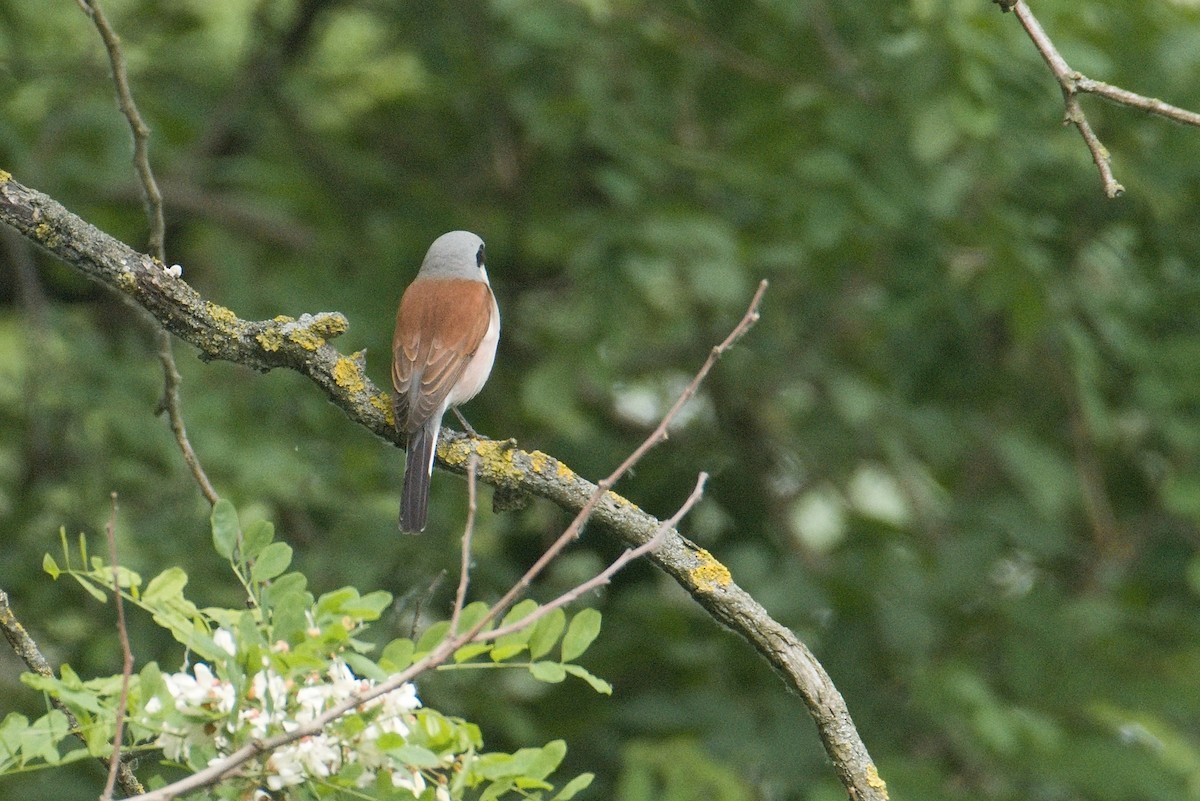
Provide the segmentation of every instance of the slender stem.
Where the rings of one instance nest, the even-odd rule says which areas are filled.
[[[456,634],[468,587],[471,556],[471,543],[477,508],[477,472],[479,457],[473,451],[468,458],[467,471],[468,495],[468,513],[462,538],[461,551],[460,577],[456,593],[449,629],[451,635]]]
[[[111,511],[109,520],[105,530],[109,549],[109,555],[113,579],[113,592],[116,611],[118,632],[123,654],[122,681],[115,716],[115,729],[106,785],[101,797],[102,801],[110,801],[120,766],[120,747],[123,739],[124,721],[128,698],[129,683],[134,664],[134,660],[128,635],[119,580],[118,558],[115,533],[117,509],[117,492],[112,492],[111,497]]]

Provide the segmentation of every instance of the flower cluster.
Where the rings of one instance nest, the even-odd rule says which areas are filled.
[[[315,674],[300,682],[286,679],[266,665],[254,675],[244,696],[240,700],[233,684],[216,676],[208,664],[196,663],[191,670],[163,676],[177,715],[170,716],[171,722],[161,727],[156,743],[168,759],[186,763],[194,746],[217,751],[210,765],[250,741],[298,729],[335,705],[374,688],[375,681],[355,677],[345,662],[335,659],[324,675]],[[257,768],[270,791],[332,776],[351,764],[359,766],[354,783],[361,788],[374,784],[378,775],[390,775],[392,786],[408,789],[417,797],[426,789],[423,774],[395,759],[378,741],[387,734],[408,738],[413,711],[421,706],[414,685],[409,683],[358,706],[358,711],[368,723],[364,726],[326,726],[320,733],[301,738],[272,751]],[[217,643],[232,655],[234,651],[233,637],[222,629],[215,636]],[[155,696],[144,707],[148,716],[158,717],[164,709],[161,700]]]

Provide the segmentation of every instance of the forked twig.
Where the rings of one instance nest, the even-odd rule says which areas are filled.
[[[580,584],[551,601],[539,607],[518,621],[490,630],[480,632],[474,639],[478,642],[495,639],[531,625],[554,609],[565,606],[590,591],[609,583],[614,575],[628,563],[654,550],[701,498],[708,474],[702,471],[693,490],[684,503],[671,518],[663,521],[658,527],[653,536],[637,547],[625,550],[604,570],[591,579]]]
[[[1005,13],[1012,10],[1059,84],[1063,94],[1065,107],[1064,124],[1071,124],[1076,127],[1090,152],[1099,172],[1106,195],[1110,198],[1115,198],[1124,192],[1124,187],[1116,180],[1112,170],[1111,156],[1092,128],[1079,102],[1078,95],[1082,93],[1096,94],[1113,102],[1158,115],[1185,124],[1200,127],[1200,114],[1087,77],[1070,67],[1024,0],[994,0]]]
[[[764,279],[760,283],[743,318],[722,343],[713,347],[705,362],[654,430],[609,476],[598,483],[594,491],[565,530],[526,572],[472,629],[471,634],[475,635],[510,607],[526,590],[532,582],[565,547],[579,537],[585,524],[598,504],[620,477],[641,460],[649,450],[666,439],[668,427],[682,408],[694,395],[701,383],[718,359],[742,337],[759,318],[759,305],[769,283]]]

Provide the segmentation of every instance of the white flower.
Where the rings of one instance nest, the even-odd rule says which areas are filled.
[[[169,760],[184,761],[194,745],[205,745],[218,751],[215,762],[244,744],[248,739],[260,739],[309,724],[329,708],[375,687],[375,681],[357,678],[344,660],[334,660],[324,675],[313,674],[300,682],[288,680],[266,665],[251,680],[245,699],[236,700],[233,685],[218,678],[207,664],[197,663],[192,669],[163,677],[178,712],[195,719],[194,724],[166,724],[156,742]],[[393,785],[419,795],[427,788],[421,772],[401,763],[377,747],[378,738],[389,732],[407,738],[412,711],[422,706],[413,684],[407,683],[363,704],[361,709],[371,712],[371,721],[350,735],[335,721],[323,731],[280,747],[259,763],[267,789],[273,792],[338,773],[348,763],[357,763],[362,769],[355,783],[364,788],[373,784],[380,769],[389,771]],[[213,638],[219,647],[232,655],[237,646],[230,631],[219,628]],[[144,708],[148,716],[162,712],[162,702],[152,697]],[[213,718],[226,715],[223,723],[213,728]],[[236,704],[239,713],[231,715]]]
[[[418,796],[425,791],[426,785],[423,777],[417,770],[412,770],[406,773],[398,771],[394,772],[392,776],[392,783],[394,787],[404,788],[410,790],[414,796]]]
[[[235,700],[232,686],[216,678],[209,667],[203,663],[197,663],[193,668],[193,675],[183,672],[163,677],[169,692],[174,698],[176,710],[186,714],[206,716],[212,712],[227,713],[232,710]]]
[[[213,634],[213,642],[220,648],[232,656],[236,654],[236,643],[232,633],[228,629],[220,628]]]
[[[285,746],[274,751],[267,759],[266,766],[270,773],[266,778],[267,787],[273,791],[277,791],[286,786],[291,786],[303,783],[305,779],[304,767],[293,748],[289,746]]]

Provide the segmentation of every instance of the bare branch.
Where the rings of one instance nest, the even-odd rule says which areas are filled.
[[[668,428],[681,409],[693,396],[718,359],[738,341],[760,317],[759,308],[763,296],[768,286],[768,280],[761,280],[744,316],[723,342],[712,348],[708,358],[651,434],[611,475],[599,484],[608,490],[652,448],[668,438]]]
[[[612,577],[628,563],[654,550],[667,535],[701,498],[708,474],[701,471],[694,489],[676,513],[669,519],[663,522],[652,537],[637,547],[626,549],[602,572],[533,611],[516,622],[488,631],[482,631],[474,639],[479,642],[495,639],[510,633],[524,629],[555,609],[565,606],[590,591],[609,583]]]
[[[605,479],[599,483],[564,531],[526,572],[470,631],[473,637],[505,611],[525,592],[532,582],[565,547],[579,537],[584,526],[614,483],[639,461],[654,446],[667,439],[667,429],[684,405],[693,397],[699,386],[719,357],[736,343],[759,318],[759,305],[769,283],[764,279],[760,283],[743,318],[723,342],[713,348],[705,362],[651,434]]]
[[[1024,0],[994,0],[1004,12],[1013,11],[1062,89],[1065,107],[1064,122],[1075,126],[1086,144],[1098,169],[1106,195],[1112,199],[1124,193],[1124,188],[1116,179],[1112,170],[1110,154],[1093,130],[1078,100],[1079,93],[1096,94],[1113,102],[1158,115],[1185,124],[1200,127],[1200,114],[1099,81],[1093,80],[1072,69],[1052,41]]]
[[[165,411],[178,446],[187,466],[200,487],[202,493],[211,506],[219,500],[219,496],[202,466],[190,442],[182,414],[180,393],[181,379],[174,357],[170,334],[164,329],[160,328],[157,333],[158,355],[164,373],[164,388],[158,411]]]
[[[110,517],[105,529],[108,543],[119,638],[122,650],[123,660],[121,688],[115,713],[115,729],[106,785],[101,797],[101,801],[110,801],[120,765],[120,746],[123,738],[125,713],[127,706],[129,684],[134,662],[125,619],[119,576],[118,559],[115,532],[117,509],[117,493],[112,491]]]

